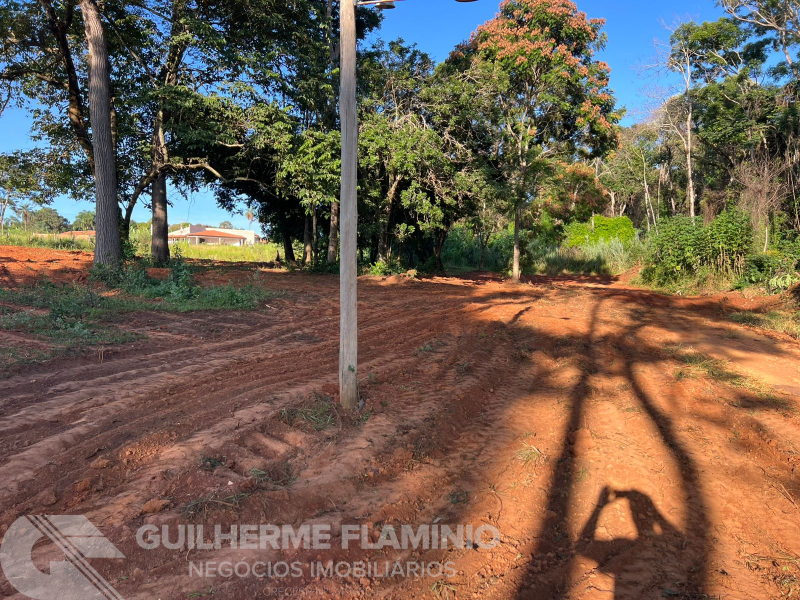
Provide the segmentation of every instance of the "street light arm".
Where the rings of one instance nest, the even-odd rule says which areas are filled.
[[[357,7],[358,6],[364,6],[375,5],[379,8],[387,8],[395,2],[400,1],[406,1],[404,0],[363,0],[355,3]],[[393,8],[395,6],[390,6]],[[387,6],[380,6],[385,5]]]

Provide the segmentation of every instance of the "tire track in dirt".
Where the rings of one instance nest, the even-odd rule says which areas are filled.
[[[207,350],[214,360],[200,364],[180,348],[147,356],[145,364],[137,357],[107,366],[114,374],[83,381],[73,381],[81,372],[61,374],[60,379],[73,380],[54,384],[49,391],[53,406],[42,403],[13,415],[14,430],[23,432],[27,441],[36,440],[30,424],[44,417],[48,423],[54,420],[72,422],[59,430],[45,423],[38,435],[42,440],[10,458],[6,455],[0,474],[8,483],[0,499],[11,496],[20,482],[36,477],[36,467],[50,462],[50,458],[71,449],[59,466],[103,448],[105,455],[125,441],[126,431],[135,430],[153,436],[164,423],[179,423],[184,432],[199,432],[203,422],[212,421],[253,400],[246,397],[259,390],[272,389],[279,383],[291,389],[297,382],[312,380],[315,371],[321,367],[330,373],[335,371],[335,340],[309,346],[307,339],[315,339],[319,327],[299,330],[292,323],[272,330],[268,327],[240,341],[212,344]],[[257,354],[268,348],[269,373],[255,377],[245,386],[238,385],[234,394],[229,391],[228,382],[239,379],[248,369],[263,363],[237,362]],[[191,393],[185,398],[172,385],[181,381],[193,381],[191,388],[210,390],[201,397]],[[425,329],[423,319],[405,319],[401,312],[397,322],[408,332]],[[374,319],[375,325],[364,327],[364,337],[368,339],[373,331],[392,331],[394,323]],[[424,334],[405,335],[405,347],[415,347],[428,337]],[[74,421],[65,413],[88,399],[101,398],[99,402],[85,404]],[[101,400],[123,386],[134,391],[124,392],[111,402]],[[62,478],[60,487],[76,479],[77,475],[69,470]],[[190,412],[191,404],[203,404],[202,416]],[[125,423],[115,424],[112,416],[126,413]],[[436,319],[442,316],[441,311],[431,311],[425,319]],[[319,364],[319,356],[330,356],[330,365]],[[292,364],[313,365],[305,369],[293,369]],[[392,351],[402,347],[394,336]],[[24,404],[25,396],[13,399]],[[90,365],[78,371],[91,370]],[[163,406],[165,396],[169,406]],[[15,431],[2,432],[7,436]]]
[[[688,598],[696,567],[706,574],[703,593],[759,599],[777,596],[771,565],[743,556],[744,539],[748,556],[800,551],[791,497],[796,491],[797,420],[736,389],[701,375],[677,379],[678,361],[662,349],[679,337],[689,347],[697,338],[724,347],[727,332],[740,329],[712,320],[713,310],[666,299],[653,306],[648,296],[599,286],[510,286],[490,281],[362,282],[359,308],[363,390],[371,418],[321,431],[286,425],[280,412],[308,401],[313,390],[328,395],[336,390],[338,312],[335,279],[281,275],[269,280],[270,288],[291,290],[262,314],[173,315],[145,325],[169,333],[96,366],[82,360],[64,360],[13,381],[12,397],[4,397],[2,432],[0,474],[34,475],[0,497],[0,527],[24,512],[75,512],[96,521],[129,558],[125,565],[102,565],[125,598],[182,598],[206,583],[186,578],[186,555],[170,552],[142,553],[131,540],[141,523],[366,523],[375,531],[384,524],[447,522],[497,525],[502,544],[490,552],[469,549],[403,553],[367,551],[269,554],[258,558],[454,560],[458,575],[450,582],[460,598],[598,598],[611,589],[618,599],[660,598],[669,589]],[[432,581],[397,579],[304,581],[324,591],[323,597],[413,598],[431,594]],[[659,419],[695,466],[697,487],[707,506],[709,544],[699,543],[691,524],[704,512],[686,491],[681,462],[659,432]],[[214,596],[223,600],[263,595],[264,581],[214,581]],[[739,340],[747,353],[772,352],[778,368],[796,363],[796,349],[749,337]],[[181,512],[188,503],[211,494],[246,494],[235,509],[216,506],[190,518]],[[248,343],[214,334],[189,353],[178,335],[224,322]],[[259,484],[247,475],[251,467],[269,469],[288,465],[293,481],[288,485]],[[169,501],[165,512],[139,516],[143,503],[157,497]],[[201,454],[225,457],[226,463],[206,472],[197,464]],[[593,338],[586,335],[594,305],[602,301]],[[563,514],[548,515],[548,497],[562,498]],[[205,554],[202,559],[241,558],[240,553],[222,550]],[[520,455],[532,446],[540,453],[527,464]],[[97,458],[111,461],[104,469],[90,466]],[[35,451],[15,444],[34,440]],[[762,501],[770,508],[753,518]],[[58,454],[45,456],[48,443]],[[57,496],[49,507],[48,488]],[[75,489],[86,478],[89,489]]]

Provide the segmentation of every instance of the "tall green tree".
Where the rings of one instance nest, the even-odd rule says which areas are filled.
[[[471,40],[477,58],[472,67],[475,79],[482,80],[484,93],[492,96],[499,110],[497,118],[495,152],[512,191],[509,207],[514,216],[515,230],[513,277],[518,282],[520,253],[519,234],[521,212],[536,199],[542,176],[550,171],[546,162],[556,157],[601,156],[617,144],[614,124],[619,117],[615,110],[615,100],[609,88],[609,66],[594,59],[594,53],[604,45],[603,20],[590,19],[568,0],[504,0],[496,17],[479,28]]]
[[[113,132],[114,112],[112,108],[111,67],[106,32],[96,0],[81,0],[81,8],[88,49],[88,99],[91,123],[94,164],[96,227],[94,264],[115,267],[122,261],[122,252],[119,227],[119,215],[116,155],[116,145]]]
[[[43,207],[38,210],[30,213],[30,225],[33,230],[42,233],[56,234],[66,231],[69,227],[69,222],[53,208],[49,207]]]
[[[774,47],[782,52],[790,70],[796,74],[795,67],[797,46],[800,42],[800,4],[794,0],[722,0],[718,3],[734,18],[747,25],[756,35],[765,36],[770,40]]]
[[[95,252],[95,263],[116,264],[121,258],[118,224],[117,167],[115,145],[115,111],[112,104],[111,73],[107,36],[97,4],[92,0],[62,3],[40,0],[3,3],[0,7],[0,27],[4,33],[0,54],[0,79],[8,84],[16,103],[25,105],[26,99],[34,104],[35,129],[63,154],[71,154],[79,147],[86,165],[83,175],[93,179],[98,215],[98,240]],[[71,161],[59,162],[63,166],[71,166]],[[82,64],[84,54],[88,62]]]
[[[19,203],[34,201],[38,204],[45,204],[51,200],[51,193],[46,183],[45,172],[41,165],[42,154],[36,151],[16,152],[8,154],[0,154],[0,233],[4,232],[6,210],[15,210]]]
[[[94,211],[80,211],[78,214],[72,224],[72,229],[76,231],[90,231],[94,229],[96,219]]]

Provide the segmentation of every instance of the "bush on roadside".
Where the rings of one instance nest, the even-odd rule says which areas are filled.
[[[144,306],[140,308],[164,308],[168,310],[185,311],[223,309],[253,309],[263,300],[272,296],[271,292],[253,283],[240,286],[233,285],[202,287],[196,283],[192,269],[181,259],[174,259],[170,262],[169,275],[164,281],[151,277],[141,263],[128,263],[116,269],[111,269],[98,266],[94,267],[91,275],[92,279],[103,282],[110,287],[121,290],[132,296],[159,302],[156,306]]]
[[[759,286],[772,293],[782,292],[800,283],[800,274],[797,269],[800,264],[800,239],[784,239],[779,241],[775,249],[765,254],[753,254],[747,257],[743,273],[736,285],[737,290],[752,286]]]
[[[368,274],[375,276],[389,276],[399,274],[405,272],[401,264],[395,259],[389,259],[387,260],[380,260],[370,265],[367,269]]]
[[[635,266],[644,254],[642,242],[635,238],[626,244],[617,239],[570,247],[543,243],[535,238],[524,249],[521,265],[524,272],[550,275],[577,274],[611,275],[621,273]]]
[[[632,242],[636,239],[636,232],[632,222],[628,217],[622,217],[610,218],[598,215],[584,223],[571,223],[564,228],[565,237],[563,245],[568,248],[583,246],[589,246],[603,242],[610,242],[615,239],[624,244]]]
[[[682,216],[667,218],[659,222],[658,230],[650,235],[648,242],[648,251],[642,276],[645,282],[664,285],[686,278],[695,277],[703,270],[708,270],[717,275],[727,276],[740,275],[745,271],[746,258],[751,251],[753,242],[752,226],[748,216],[737,210],[729,210],[720,214],[709,226],[705,227],[700,220]]]
[[[480,269],[481,257],[481,246],[479,237],[475,235],[470,228],[463,226],[456,226],[451,229],[442,251],[442,260],[447,268],[470,269]],[[513,253],[513,233],[504,230],[491,236],[484,250],[483,268],[490,271],[497,271],[505,269]]]
[[[27,233],[18,229],[7,229],[0,238],[0,245],[30,247],[55,249],[58,250],[70,250],[93,251],[94,247],[93,243],[87,239],[74,237],[60,237],[56,235]]]

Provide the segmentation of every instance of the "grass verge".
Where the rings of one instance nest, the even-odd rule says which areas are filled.
[[[184,258],[190,259],[211,260],[226,262],[274,262],[278,255],[278,246],[272,243],[259,244],[252,246],[224,246],[202,245],[192,245],[181,243],[173,248]]]
[[[192,270],[180,260],[171,267],[168,278],[161,280],[150,277],[141,265],[134,264],[115,271],[94,271],[88,284],[57,284],[43,278],[36,285],[0,290],[0,330],[31,337],[31,344],[9,342],[0,349],[0,355],[5,359],[0,367],[0,376],[10,373],[21,365],[41,362],[90,347],[125,343],[141,338],[137,334],[121,329],[117,325],[127,313],[142,311],[188,312],[203,310],[253,310],[276,294],[260,285],[256,278],[244,285],[200,286],[195,283]]]
[[[752,410],[770,409],[787,413],[794,411],[794,405],[785,399],[778,396],[773,388],[768,384],[757,379],[737,372],[731,369],[727,361],[716,359],[702,353],[690,350],[685,352],[681,346],[665,347],[666,353],[685,365],[677,370],[675,375],[678,380],[702,375],[731,387],[749,392],[750,396],[742,396],[732,406]]]
[[[736,323],[768,330],[787,334],[797,339],[800,339],[800,312],[793,312],[771,311],[763,313],[751,312],[744,311],[731,313],[728,317]]]

